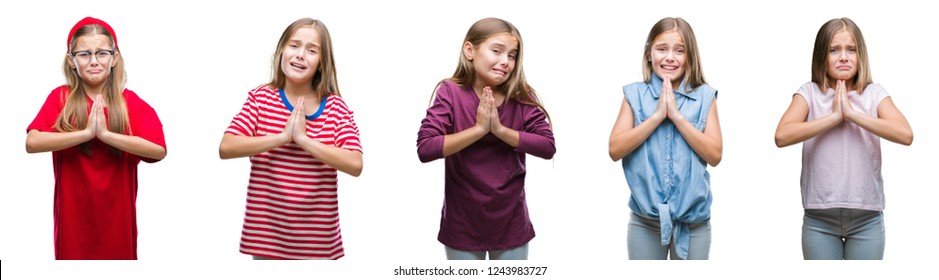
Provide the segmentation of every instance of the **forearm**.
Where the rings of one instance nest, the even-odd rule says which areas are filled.
[[[497,128],[491,131],[496,137],[513,147],[518,147],[519,143],[520,135],[519,137],[519,132],[515,130],[505,126],[499,125]]]
[[[688,121],[684,117],[675,122],[676,128],[684,139],[696,154],[706,161],[710,166],[717,166],[720,162],[722,158],[722,141],[716,139],[697,129]]]
[[[904,119],[885,119],[877,118],[867,115],[858,113],[848,118],[849,121],[854,123],[866,130],[880,137],[889,141],[905,145],[911,145],[913,138],[912,130],[908,122]]]
[[[609,155],[612,161],[616,161],[621,159],[632,152],[648,139],[648,138],[652,133],[661,123],[664,119],[664,117],[652,117],[636,126],[624,131],[614,131],[611,135],[609,143]]]
[[[832,114],[825,117],[805,122],[799,122],[781,123],[777,128],[775,136],[775,142],[778,147],[783,147],[802,142],[818,135],[826,131],[839,124],[841,121],[837,115]]]
[[[309,138],[303,138],[296,143],[308,153],[331,167],[350,175],[356,177],[360,175],[363,168],[362,154],[360,152],[323,144],[316,140]]]
[[[158,160],[162,160],[165,156],[166,152],[164,148],[157,144],[153,143],[138,136],[133,136],[116,133],[108,131],[99,136],[98,139],[107,144],[122,151],[127,152],[142,157]]]
[[[72,147],[86,142],[94,138],[94,132],[85,130],[69,132],[47,132],[36,130],[30,130],[26,140],[26,149],[28,153],[34,153],[56,151]]]
[[[474,126],[456,133],[449,134],[444,137],[443,150],[443,156],[446,157],[462,150],[486,135],[488,132],[482,128],[477,126]]]
[[[253,137],[237,135],[225,133],[219,147],[219,154],[220,158],[225,159],[237,158],[251,156],[265,152],[290,142],[286,135],[280,134]]]

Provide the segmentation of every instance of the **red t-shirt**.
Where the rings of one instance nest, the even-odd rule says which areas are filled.
[[[56,259],[136,259],[136,220],[137,166],[140,161],[154,162],[158,160],[139,157],[126,152],[114,153],[110,147],[97,139],[87,142],[92,155],[86,155],[76,146],[52,152],[55,179],[54,222],[55,253]],[[127,108],[130,129],[129,133],[166,148],[161,122],[155,111],[132,91],[125,89],[123,93]],[[26,132],[36,130],[47,132],[56,132],[53,126],[64,106],[69,90],[66,86],[60,86],[52,91]],[[94,101],[89,98],[87,102],[89,112]]]

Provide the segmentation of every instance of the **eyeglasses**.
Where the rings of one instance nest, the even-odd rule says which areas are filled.
[[[91,61],[92,56],[94,56],[98,63],[109,63],[114,53],[114,50],[99,50],[92,53],[91,51],[76,51],[71,53],[71,56],[83,64]]]

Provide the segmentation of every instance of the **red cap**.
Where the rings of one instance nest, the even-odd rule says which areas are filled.
[[[104,28],[110,33],[112,38],[114,42],[114,47],[117,48],[117,38],[116,34],[111,26],[107,23],[99,19],[94,18],[90,17],[86,17],[81,20],[75,24],[69,33],[67,40],[67,50],[70,46],[70,44],[73,37],[78,30],[86,25],[95,24],[99,25]]]

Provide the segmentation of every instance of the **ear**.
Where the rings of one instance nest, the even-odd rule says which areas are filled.
[[[115,62],[119,59],[120,59],[120,53],[116,51],[115,51],[113,55],[113,57],[110,62],[110,67],[108,68],[113,68],[115,66]]]
[[[463,47],[463,53],[467,60],[472,61],[475,55],[475,49],[471,42],[467,41],[465,41]]]
[[[76,66],[74,61],[71,56],[72,55],[66,54],[65,57],[67,62],[72,70],[76,70]]]

